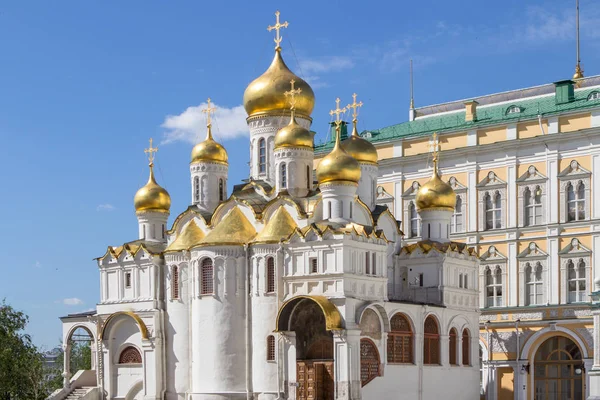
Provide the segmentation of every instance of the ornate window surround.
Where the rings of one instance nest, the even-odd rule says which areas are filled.
[[[507,183],[499,178],[493,171],[490,171],[482,181],[477,185],[478,197],[479,223],[479,230],[482,231],[502,229],[506,228],[506,209]],[[486,215],[485,200],[486,193],[493,197],[497,191],[501,197],[501,215],[500,219],[501,223],[501,228],[486,229]]]
[[[524,193],[528,188],[533,195],[538,186],[541,190],[541,206],[542,212],[541,223],[532,225],[531,226],[537,226],[544,225],[546,221],[545,215],[546,211],[547,195],[547,182],[548,178],[542,174],[532,165],[531,165],[525,173],[515,181],[518,188],[518,226],[521,227],[530,226],[526,224],[525,215],[526,214]]]
[[[403,203],[404,217],[403,221],[407,221],[403,225],[406,237],[409,238],[417,238],[421,236],[421,225],[420,216],[418,216],[418,212],[416,210],[416,203],[415,206],[415,212],[417,213],[418,223],[417,235],[415,236],[411,235],[411,227],[412,217],[410,210],[410,205],[412,201],[413,205],[415,203],[416,195],[421,185],[415,180],[410,187],[403,193],[402,197]]]
[[[580,181],[585,185],[585,202],[584,206],[585,216],[584,220],[590,220],[590,207],[591,185],[591,172],[584,168],[574,159],[558,176],[558,179],[560,183],[560,222],[564,223],[568,222],[568,212],[567,189],[569,183],[571,183],[575,189]]]
[[[495,306],[488,307],[487,303],[486,282],[486,271],[489,269],[494,274],[497,268],[500,268],[502,281],[502,306],[497,307],[502,307],[506,306],[506,301],[507,263],[507,257],[498,251],[494,246],[490,246],[486,252],[480,257],[479,276],[479,285],[480,289],[479,291],[481,308],[495,308]]]
[[[528,282],[526,274],[528,263],[534,270],[538,262],[542,268],[542,300],[541,304],[545,304],[548,300],[548,254],[538,247],[536,243],[531,242],[527,248],[517,256],[519,268],[519,280],[520,284],[519,291],[519,306],[532,305],[541,305],[539,304],[528,304],[528,299],[527,286]]]
[[[462,204],[461,209],[462,229],[460,231],[452,232],[450,233],[463,233],[467,231],[466,227],[467,219],[468,202],[467,187],[459,182],[453,175],[449,180],[448,183],[452,188],[456,194],[458,202],[458,198],[460,198]],[[455,226],[455,214],[453,214],[452,218],[452,226]]]
[[[591,273],[591,250],[583,245],[577,238],[573,238],[571,241],[563,250],[559,251],[560,263],[560,273],[562,285],[560,289],[561,299],[560,304],[569,304],[568,293],[568,264],[571,260],[576,266],[581,258],[585,264],[586,291],[591,287],[591,281],[590,277]]]

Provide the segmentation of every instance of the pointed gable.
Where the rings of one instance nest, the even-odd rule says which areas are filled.
[[[538,247],[536,243],[535,242],[531,242],[528,247],[517,256],[517,258],[524,259],[544,259],[548,257],[548,254]]]
[[[174,252],[178,251],[187,250],[193,247],[201,241],[205,236],[204,232],[197,225],[193,219],[189,223],[171,244],[167,247],[166,252]]]
[[[591,250],[582,244],[577,238],[573,238],[568,245],[559,252],[559,255],[564,257],[573,256],[582,256],[591,254]]]
[[[531,165],[532,166],[529,166],[526,172],[519,177],[516,181],[516,182],[521,183],[534,183],[543,182],[547,180],[547,177],[539,172],[535,166]]]
[[[491,171],[490,171],[477,186],[478,189],[484,189],[489,188],[489,189],[493,188],[502,187],[506,186],[507,183],[503,180],[498,177],[495,172]]]
[[[558,174],[558,178],[562,180],[563,179],[570,179],[581,178],[589,176],[591,173],[590,171],[584,168],[574,159],[565,169]]]
[[[236,206],[229,211],[206,237],[200,241],[199,245],[203,246],[220,245],[243,245],[248,243],[253,239],[256,234],[256,230],[240,209]]]
[[[506,262],[507,260],[506,256],[501,253],[497,250],[495,246],[491,245],[485,253],[480,256],[480,261],[490,263],[495,262]]]
[[[253,243],[278,243],[283,240],[287,240],[296,229],[297,225],[295,221],[285,209],[282,204],[274,213],[259,234],[254,238]]]

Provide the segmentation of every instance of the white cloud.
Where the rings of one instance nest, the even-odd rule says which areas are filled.
[[[105,203],[106,204],[101,204],[97,206],[96,210],[99,211],[112,211],[116,208],[111,204]]]
[[[41,262],[39,260],[35,262],[34,266],[37,268],[41,268],[42,266]]]
[[[62,303],[65,305],[72,306],[79,305],[83,304],[83,301],[81,299],[77,298],[66,298],[62,300]]]
[[[302,73],[308,75],[320,73],[325,73],[333,71],[337,71],[353,67],[354,63],[350,57],[342,56],[329,56],[312,59],[304,59],[299,61],[299,65]]]
[[[169,143],[179,141],[184,141],[194,144],[203,139],[206,134],[206,115],[201,111],[207,107],[207,103],[202,103],[197,106],[191,106],[181,113],[177,115],[168,115],[161,126],[167,130],[164,136],[163,143]],[[216,139],[225,140],[241,136],[247,135],[249,131],[246,121],[247,115],[242,105],[231,108],[221,107],[215,104],[211,104],[211,106],[217,107],[213,119],[213,125],[212,132]]]

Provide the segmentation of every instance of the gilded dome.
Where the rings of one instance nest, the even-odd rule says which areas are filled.
[[[378,155],[375,146],[370,142],[360,137],[357,132],[356,123],[354,123],[352,135],[342,142],[342,146],[344,150],[360,163],[377,164],[378,160]]]
[[[275,149],[287,147],[303,147],[311,149],[313,148],[313,136],[311,132],[298,124],[295,118],[294,111],[292,113],[289,124],[279,130],[276,135],[274,141]]]
[[[449,184],[441,180],[437,171],[437,161],[434,159],[434,165],[433,174],[430,180],[425,184],[419,188],[416,197],[416,203],[418,211],[441,209],[441,210],[454,211],[456,203],[456,194]]]
[[[213,139],[210,124],[207,131],[207,136],[205,140],[195,145],[191,153],[191,163],[200,162],[210,162],[224,164],[228,164],[228,156],[224,147]]]
[[[295,75],[287,66],[283,60],[281,54],[280,49],[277,49],[273,60],[270,66],[264,73],[249,84],[244,93],[243,101],[246,112],[250,116],[264,114],[271,112],[286,112],[289,110],[288,101],[284,93],[289,87],[290,80],[294,80],[297,88],[301,89],[301,93],[296,96],[296,112],[301,115],[306,116],[310,116],[314,107],[315,101],[314,92],[307,82]]]
[[[153,170],[153,164],[150,164],[150,173],[148,181],[145,186],[144,186],[137,191],[134,197],[134,205],[137,212],[151,211],[158,212],[169,212],[171,203],[171,198],[167,191],[155,181]]]
[[[316,171],[319,184],[330,182],[338,182],[343,181],[355,183],[359,182],[361,175],[361,171],[359,163],[341,147],[339,137],[339,128],[336,133],[336,141],[333,150],[319,162]]]

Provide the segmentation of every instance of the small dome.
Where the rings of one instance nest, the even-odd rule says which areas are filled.
[[[307,82],[300,78],[290,71],[283,60],[279,49],[278,49],[272,62],[268,69],[264,73],[249,84],[244,93],[243,101],[246,112],[250,116],[265,114],[271,112],[289,112],[288,100],[284,94],[285,91],[289,89],[289,84],[291,80],[295,80],[295,87],[301,89],[301,93],[296,96],[296,113],[305,116],[310,116],[314,107],[315,101],[314,92]]]
[[[361,176],[361,171],[359,163],[341,147],[339,139],[339,129],[336,133],[336,141],[333,150],[319,162],[316,171],[319,184],[330,182],[347,182],[358,183]]]
[[[228,164],[228,156],[224,147],[213,139],[211,131],[211,126],[208,126],[207,136],[205,140],[194,146],[191,155],[191,163],[200,162],[210,162],[224,164]]]
[[[375,146],[370,142],[360,137],[357,131],[356,124],[354,123],[352,135],[342,142],[342,148],[360,163],[377,164],[378,160],[378,155]]]
[[[416,197],[416,204],[419,211],[440,209],[441,210],[454,211],[456,203],[456,194],[449,184],[441,180],[437,171],[437,161],[434,161],[434,165],[433,174],[430,180],[425,184],[419,188]]]
[[[137,212],[151,211],[158,212],[169,212],[171,203],[171,198],[167,191],[155,181],[153,170],[153,164],[150,164],[150,175],[148,181],[145,186],[144,186],[137,191],[134,197],[134,205]]]
[[[289,124],[279,130],[276,135],[274,141],[275,149],[289,147],[303,147],[311,149],[313,148],[313,136],[311,132],[298,124],[296,120],[293,111]]]

